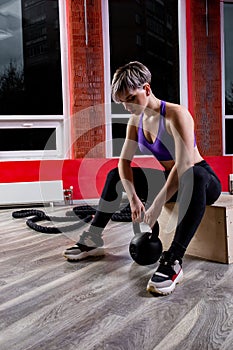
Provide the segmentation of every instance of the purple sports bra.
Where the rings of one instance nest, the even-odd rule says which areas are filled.
[[[140,151],[144,154],[152,155],[156,157],[160,161],[166,161],[175,159],[175,146],[173,137],[167,132],[165,125],[166,105],[165,101],[161,101],[160,113],[161,115],[160,117],[158,133],[154,143],[148,142],[144,135],[143,126],[143,114],[141,115],[139,123],[138,132],[138,144]],[[194,147],[196,144],[195,139],[194,141]]]

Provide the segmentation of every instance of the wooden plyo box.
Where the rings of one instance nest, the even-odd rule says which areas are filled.
[[[190,255],[213,261],[229,264],[233,263],[233,196],[229,194],[221,194],[220,198],[212,205],[206,207],[205,213],[200,225],[188,247],[186,253]],[[178,207],[173,203],[167,203],[164,207],[158,221],[160,225],[160,237],[163,244],[163,249],[165,250],[169,248],[173,238],[177,221],[177,213]]]

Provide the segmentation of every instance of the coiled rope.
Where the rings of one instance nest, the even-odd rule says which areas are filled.
[[[48,216],[41,210],[29,209],[16,211],[12,213],[12,217],[16,219],[30,217],[26,222],[27,226],[34,230],[38,232],[49,234],[54,234],[67,232],[75,230],[81,227],[92,220],[93,216],[96,212],[97,206],[92,207],[88,205],[74,207],[72,211],[68,211],[65,217]],[[112,221],[120,221],[127,222],[131,221],[131,211],[129,205],[124,208],[113,214],[111,218]],[[59,227],[55,226],[43,226],[36,223],[40,221],[61,222],[71,222],[76,221],[74,224]],[[77,217],[79,221],[77,222]]]

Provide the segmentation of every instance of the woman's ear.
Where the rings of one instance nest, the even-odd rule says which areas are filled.
[[[143,89],[145,90],[146,94],[146,96],[149,96],[151,93],[151,88],[149,83],[145,83],[147,84],[144,84]]]

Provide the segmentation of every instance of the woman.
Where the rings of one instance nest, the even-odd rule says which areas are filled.
[[[153,228],[161,212],[163,206],[166,202],[177,200],[179,204],[178,222],[173,240],[169,249],[162,253],[158,267],[148,283],[147,290],[165,295],[171,293],[183,276],[182,261],[184,254],[202,219],[206,206],[215,202],[221,193],[221,184],[216,175],[200,154],[195,139],[193,118],[187,109],[183,106],[162,101],[155,96],[151,89],[151,74],[147,67],[140,62],[134,61],[119,68],[114,74],[112,84],[112,95],[114,102],[122,104],[131,114],[127,127],[127,133],[117,168],[109,172],[99,203],[98,209],[88,231],[83,233],[78,243],[64,252],[65,257],[72,260],[79,260],[90,255],[98,255],[103,253],[101,247],[103,246],[102,233],[112,215],[119,207],[123,189],[127,194],[130,205],[133,222],[144,222]],[[150,154],[157,158],[163,167],[164,171],[131,167],[131,162],[138,146],[144,154]]]

